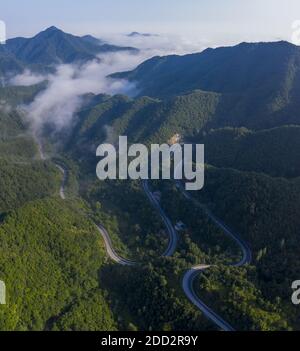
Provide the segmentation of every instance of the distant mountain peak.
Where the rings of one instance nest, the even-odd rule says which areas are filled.
[[[157,34],[147,33],[142,33],[138,32],[134,31],[136,32],[132,32],[126,36],[131,37],[155,37],[159,36]]]
[[[58,28],[54,26],[52,26],[44,30],[44,32],[53,32],[57,31],[61,32],[62,31]]]
[[[80,37],[84,40],[92,44],[99,45],[103,45],[105,42],[102,40],[91,35],[83,35],[85,36]]]
[[[54,26],[52,26],[44,30],[37,34],[34,38],[47,37],[47,38],[50,37],[57,35],[59,35],[66,34],[63,31],[58,28]]]
[[[280,40],[278,41],[274,41],[266,42],[262,41],[258,42],[242,42],[238,44],[233,46],[234,47],[238,48],[243,47],[248,47],[253,46],[251,47],[267,46],[271,46],[276,47],[274,46],[280,47],[278,46],[288,47],[292,47],[296,46],[292,43],[285,40]]]
[[[11,71],[18,72],[22,71],[26,67],[33,67],[42,70],[52,69],[50,66],[63,63],[67,64],[74,63],[82,63],[97,59],[99,54],[110,52],[126,51],[137,52],[135,48],[111,45],[100,40],[90,35],[87,35],[82,37],[70,34],[54,26],[52,26],[30,38],[19,38],[9,39],[5,46],[0,46],[0,78],[3,70],[4,63],[7,71],[12,67]]]

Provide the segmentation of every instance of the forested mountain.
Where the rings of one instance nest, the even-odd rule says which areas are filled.
[[[167,142],[175,133],[179,133],[184,137],[190,137],[198,134],[209,122],[215,118],[216,108],[218,101],[218,95],[213,93],[208,93],[197,91],[191,94],[176,97],[167,101],[144,97],[134,99],[119,95],[112,97],[102,95],[94,98],[91,105],[84,109],[79,113],[78,120],[70,141],[71,148],[81,148],[82,152],[90,148],[89,145],[94,145],[100,141],[104,141],[108,136],[113,142],[118,140],[118,135],[127,135],[131,142]],[[73,140],[77,140],[76,145],[73,145]]]
[[[97,59],[97,55],[109,52],[124,51],[137,52],[137,49],[130,47],[123,47],[111,45],[91,36],[78,37],[64,32],[56,27],[51,27],[30,38],[23,38],[21,37],[7,40],[6,44],[0,46],[0,72],[4,75],[21,72],[25,68],[40,72],[45,72],[55,65],[59,64],[82,63],[92,60]]]
[[[92,153],[99,143],[108,139],[116,143],[119,135],[127,135],[130,142],[162,143],[166,142],[176,134],[180,134],[183,141],[200,142],[206,145],[207,162],[220,166],[249,170],[265,171],[275,176],[299,176],[299,128],[300,120],[291,118],[295,125],[282,126],[283,120],[278,123],[274,123],[274,128],[252,131],[247,123],[238,128],[234,127],[241,124],[234,119],[236,115],[222,105],[220,94],[200,91],[195,91],[191,93],[174,97],[166,100],[143,97],[133,99],[120,95],[112,97],[103,95],[94,97],[91,104],[79,113],[77,122],[68,144],[72,149],[86,155]],[[224,116],[233,116],[225,120]],[[77,140],[74,146],[73,140]]]
[[[20,73],[24,69],[24,65],[16,59],[16,57],[12,54],[3,48],[3,45],[0,45],[0,77],[2,77],[6,76],[9,72],[16,73]]]
[[[141,96],[145,95],[162,98],[190,92],[197,89],[221,94],[222,103],[219,108],[224,113],[223,118],[230,119],[231,125],[240,126],[248,126],[252,128],[271,127],[278,123],[289,124],[299,120],[300,48],[287,42],[275,42],[273,43],[245,43],[232,47],[226,47],[206,50],[201,53],[182,56],[155,57],[143,63],[133,71],[113,75],[113,77],[124,78],[136,82]]]
[[[286,178],[300,177],[300,126],[293,126],[291,125],[254,132],[245,128],[227,128],[211,130],[207,133],[204,132],[200,137],[196,137],[197,142],[204,143],[206,150],[206,162],[219,167],[231,168],[248,171],[262,172],[275,177],[288,177]]]
[[[294,80],[300,75],[298,71],[300,55],[300,48],[287,42],[274,42],[272,43],[242,43],[236,46],[213,49],[207,49],[200,53],[178,56],[155,57],[143,63],[131,72],[117,74],[129,79],[137,81],[140,85],[141,95],[162,96],[176,95],[196,89],[221,93],[252,93],[259,88],[259,93],[269,91],[268,96],[273,92],[277,92],[286,87],[288,92],[292,88]],[[259,82],[263,85],[258,86]]]
[[[300,186],[299,177],[289,181],[283,178],[270,177],[260,173],[242,172],[231,169],[222,169],[210,168],[206,174],[206,185],[204,190],[196,195],[200,201],[210,204],[210,208],[223,219],[229,225],[239,231],[250,244],[253,251],[253,261],[257,274],[256,285],[263,291],[263,296],[267,296],[270,301],[277,302],[278,306],[281,306],[294,326],[299,327],[298,312],[290,303],[290,283],[299,274],[298,245],[299,212]]]
[[[237,46],[206,50],[198,54],[179,56],[156,57],[145,62],[131,72],[114,74],[114,78],[125,78],[137,84],[138,97],[87,94],[81,97],[82,105],[67,128],[50,133],[51,126],[44,127],[44,134],[32,135],[29,116],[24,115],[22,108],[32,102],[47,87],[46,83],[25,87],[3,86],[0,91],[0,278],[7,283],[8,305],[0,307],[0,330],[213,330],[218,329],[183,295],[182,282],[185,272],[200,263],[214,266],[199,275],[194,286],[198,296],[238,330],[287,330],[300,328],[297,312],[290,303],[290,284],[299,274],[299,235],[300,181],[300,48],[285,42],[272,43],[243,43]],[[190,200],[173,181],[149,181],[150,191],[154,192],[160,207],[159,212],[148,199],[140,181],[99,181],[96,177],[96,149],[102,142],[117,143],[120,135],[127,135],[130,143],[167,143],[175,135],[179,135],[182,142],[205,144],[206,175],[205,186],[201,192],[190,192]],[[5,76],[29,68],[34,71],[45,72],[61,63],[87,62],[103,52],[126,51],[137,52],[132,48],[111,46],[92,36],[77,37],[52,27],[30,39],[17,38],[0,47],[0,75]],[[236,242],[212,219],[211,212],[221,219],[249,245],[253,258],[250,264],[240,267],[230,266],[241,258],[242,252]],[[125,258],[139,262],[136,266],[120,267],[108,258],[96,224],[106,228],[116,252]],[[160,211],[164,212],[173,226],[183,221],[183,229],[179,231],[174,254],[162,258],[170,239]],[[63,183],[64,195],[59,197]]]
[[[44,84],[37,85],[26,87],[6,87],[0,88],[0,155],[1,159],[12,160],[15,162],[24,162],[35,158],[37,154],[37,146],[33,136],[30,134],[28,122],[24,117],[19,108],[21,105],[30,103],[40,91],[44,88]]]
[[[0,227],[1,277],[6,283],[9,294],[7,305],[0,307],[0,330],[52,330],[59,327],[60,330],[114,330],[116,324],[98,282],[98,271],[104,261],[104,248],[91,223],[85,217],[83,204],[72,201],[67,204],[53,198],[29,203],[19,210],[11,213]],[[84,324],[86,308],[90,308],[93,312],[88,317],[88,322]]]

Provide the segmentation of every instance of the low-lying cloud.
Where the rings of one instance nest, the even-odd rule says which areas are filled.
[[[137,93],[135,85],[125,80],[120,80],[112,79],[108,77],[112,73],[131,70],[147,59],[157,55],[163,55],[171,53],[188,53],[202,50],[205,46],[198,44],[194,44],[181,40],[174,36],[170,37],[155,35],[146,37],[137,35],[132,37],[124,35],[120,36],[110,36],[109,41],[119,45],[136,47],[140,49],[139,54],[130,52],[131,51],[101,54],[98,58],[83,65],[58,65],[54,74],[41,75],[34,74],[26,69],[22,74],[18,75],[11,80],[11,85],[26,86],[34,85],[43,81],[48,81],[47,88],[38,94],[32,103],[22,107],[28,117],[33,133],[38,137],[45,124],[52,125],[57,131],[71,126],[74,118],[82,106],[84,95],[90,93],[98,94],[102,93],[111,95],[122,94],[133,96]]]
[[[111,34],[102,36],[102,39],[113,44],[126,46],[135,47],[139,49],[146,55],[150,57],[156,56],[156,55],[160,56],[169,55],[175,54],[180,55],[192,53],[199,52],[203,51],[208,46],[209,42],[204,38],[188,38],[180,35],[174,34],[152,34],[150,33],[146,35],[137,33],[137,34],[132,36],[128,35],[120,34]]]
[[[35,85],[42,82],[43,81],[47,80],[47,76],[44,75],[34,74],[29,70],[27,69],[25,69],[23,73],[18,75],[14,77],[10,80],[10,84],[14,86],[30,86]]]
[[[89,93],[100,94],[100,93],[112,95],[119,94],[134,95],[136,92],[134,84],[124,80],[117,80],[107,77],[112,73],[129,69],[132,69],[144,59],[140,55],[121,52],[123,53],[117,53],[101,55],[98,60],[91,61],[83,65],[58,65],[55,73],[42,76],[31,73],[27,70],[22,74],[15,77],[11,82],[14,85],[19,85],[26,86],[38,83],[42,81],[48,81],[47,88],[38,94],[32,103],[22,107],[27,116],[33,131],[37,136],[41,132],[42,128],[46,123],[52,125],[55,129],[60,130],[69,126],[77,112],[80,110],[84,95]]]
[[[12,107],[8,104],[6,100],[2,100],[1,98],[0,103],[0,111],[7,114],[11,112],[12,111]]]

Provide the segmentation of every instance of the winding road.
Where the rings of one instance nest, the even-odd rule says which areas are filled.
[[[59,193],[62,200],[64,200],[66,199],[65,192],[65,186],[67,181],[68,175],[68,173],[65,167],[55,162],[54,163],[55,165],[63,175],[63,179],[61,184]],[[46,157],[44,153],[42,143],[38,140],[36,140],[37,145],[38,149],[38,153],[40,157],[41,160],[44,161],[46,160]]]
[[[133,261],[128,260],[121,257],[115,252],[111,239],[106,229],[101,225],[97,225],[97,228],[103,238],[105,243],[106,251],[111,260],[121,265],[126,266],[133,266],[137,264]]]
[[[171,257],[176,250],[178,240],[177,233],[172,224],[170,220],[166,215],[162,209],[159,203],[151,191],[149,186],[148,181],[143,181],[143,188],[147,196],[153,207],[157,210],[161,217],[164,223],[166,228],[169,235],[169,244],[167,249],[163,255],[163,257]],[[113,247],[111,239],[106,229],[101,225],[97,225],[97,228],[104,240],[107,254],[111,260],[121,265],[126,266],[132,266],[137,265],[137,262],[132,261],[121,257],[117,254]]]
[[[97,230],[98,230],[102,237],[104,241],[107,254],[110,258],[113,261],[118,264],[125,266],[133,266],[137,263],[123,258],[118,255],[114,249],[113,246],[111,239],[106,229],[101,225],[96,225]],[[61,165],[57,163],[55,163],[55,165],[60,171],[63,175],[63,180],[62,180],[59,193],[62,200],[66,199],[65,191],[66,181],[67,183],[68,172],[66,168]]]
[[[197,276],[202,272],[210,268],[212,266],[201,264],[193,267],[183,276],[182,287],[184,292],[188,299],[210,320],[223,331],[234,331],[235,329],[226,321],[203,302],[197,295],[194,289],[194,282]],[[185,198],[191,201],[196,205],[201,207],[212,221],[227,235],[237,243],[243,254],[242,259],[237,263],[231,266],[239,267],[250,263],[252,258],[250,247],[242,240],[238,234],[234,232],[219,219],[207,208],[189,195],[186,191],[181,183],[177,181],[177,188],[181,191]],[[161,207],[159,202],[151,192],[148,181],[143,181],[142,185],[145,193],[152,205],[160,215],[164,223],[169,235],[169,244],[167,249],[163,255],[165,257],[171,257],[176,251],[178,240],[177,232],[172,223]],[[101,235],[104,241],[107,254],[112,261],[124,266],[135,266],[137,263],[119,256],[114,249],[110,236],[106,229],[101,225],[96,225],[97,229]],[[64,200],[66,199],[65,192],[65,187],[68,175],[67,169],[55,162],[56,167],[62,172],[63,178],[60,189],[60,197]],[[43,154],[40,148],[41,157]]]
[[[228,323],[224,320],[218,315],[201,300],[197,295],[194,289],[194,282],[199,273],[206,270],[212,266],[206,265],[199,265],[190,269],[184,276],[182,284],[183,289],[186,295],[191,302],[209,319],[218,326],[221,330],[226,331],[234,331],[234,328]]]
[[[252,253],[250,248],[248,244],[241,238],[239,234],[235,232],[230,228],[221,220],[214,215],[207,207],[192,197],[185,189],[181,182],[176,182],[177,187],[181,192],[186,199],[192,202],[197,206],[201,208],[212,221],[228,236],[235,241],[240,248],[243,254],[241,261],[232,265],[237,267],[252,263]]]
[[[234,331],[234,328],[227,322],[210,308],[199,298],[194,289],[194,283],[197,276],[202,272],[212,267],[208,265],[201,265],[201,264],[191,268],[184,276],[182,283],[182,287],[185,293],[188,298],[198,309],[202,311],[205,316],[213,322],[220,328],[224,331]],[[227,235],[234,240],[241,250],[243,255],[241,260],[237,263],[230,265],[236,267],[240,267],[251,263],[252,259],[252,254],[251,250],[249,246],[245,241],[241,239],[239,235],[232,230],[224,223],[218,218],[205,206],[195,199],[191,197],[189,193],[185,189],[182,183],[178,181],[176,184],[178,189],[180,190],[184,197],[195,204],[195,206],[199,206],[216,225]]]
[[[173,226],[171,221],[170,220],[166,215],[160,205],[158,200],[155,197],[151,191],[149,185],[148,181],[144,180],[143,183],[143,188],[147,196],[153,207],[157,210],[161,217],[164,223],[169,235],[169,243],[168,247],[163,255],[163,257],[171,257],[175,253],[177,246],[178,241],[178,237],[177,232]]]

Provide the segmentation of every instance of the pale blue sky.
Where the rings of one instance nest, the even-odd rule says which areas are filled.
[[[56,25],[64,30],[78,34],[84,34],[89,33],[97,35],[106,32],[119,32],[142,31],[176,33],[194,37],[201,36],[211,42],[216,41],[227,43],[242,41],[271,40],[284,39],[289,40],[291,35],[291,26],[294,20],[300,19],[300,0],[294,0],[28,0],[24,1],[16,0],[1,0],[0,11],[0,20],[6,21],[8,38],[19,35],[29,36],[51,25]]]

